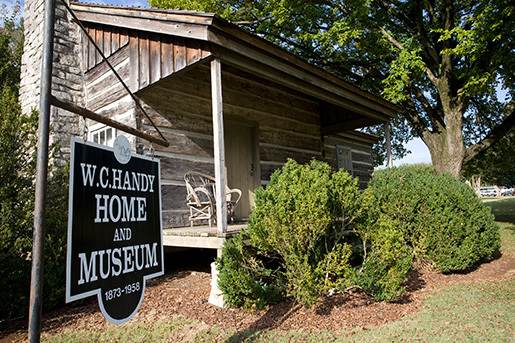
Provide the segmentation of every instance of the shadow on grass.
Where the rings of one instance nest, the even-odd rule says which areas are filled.
[[[241,342],[244,340],[257,336],[265,331],[271,330],[279,326],[293,314],[299,310],[302,306],[292,301],[288,301],[277,305],[271,306],[265,314],[247,328],[234,334],[225,340],[226,343],[232,343]]]
[[[487,206],[490,207],[495,217],[495,221],[509,223],[515,226],[515,197],[511,197],[509,198],[486,201],[483,203]]]

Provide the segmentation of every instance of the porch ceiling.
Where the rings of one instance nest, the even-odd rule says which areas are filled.
[[[234,120],[252,122],[259,122],[259,119],[249,119],[248,111],[257,112],[265,112],[269,115],[283,116],[288,120],[306,120],[306,113],[311,110],[311,117],[306,121],[316,126],[316,130],[311,133],[319,132],[323,135],[329,135],[352,130],[382,123],[380,119],[367,117],[353,111],[334,105],[263,78],[256,76],[229,65],[225,65],[222,69],[223,81],[223,100],[227,110],[224,115],[227,120]],[[210,99],[211,95],[209,63],[210,59],[206,59],[189,66],[180,72],[171,75],[139,90],[136,95],[151,107],[159,111],[161,115],[187,113],[193,114],[210,113]],[[244,86],[237,91],[230,82],[235,79],[239,79]],[[261,94],[252,84],[257,84],[271,91],[266,94]],[[295,110],[293,105],[306,107],[306,112],[300,112]],[[274,123],[263,118],[268,126]],[[292,104],[292,99],[299,99]]]

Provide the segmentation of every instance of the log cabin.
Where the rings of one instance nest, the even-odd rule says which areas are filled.
[[[130,136],[134,151],[154,155],[161,160],[162,210],[165,245],[173,246],[221,249],[225,238],[243,228],[251,210],[253,194],[256,188],[267,184],[272,173],[283,165],[289,157],[301,163],[316,159],[327,161],[334,169],[345,169],[359,179],[360,187],[366,187],[373,171],[372,146],[378,138],[356,131],[364,127],[387,123],[398,110],[396,106],[311,64],[279,47],[224,20],[214,14],[174,10],[161,10],[74,3],[69,4],[75,17],[58,1],[54,48],[57,54],[54,62],[53,95],[58,99],[74,103],[94,112],[151,134],[157,135],[153,122],[169,143],[167,147],[152,145],[138,137]],[[224,185],[242,190],[242,198],[235,210],[236,224],[227,224],[226,204],[221,193],[216,195],[216,227],[190,227],[184,176],[189,170],[215,176],[217,186]],[[80,121],[75,115],[55,108],[52,119],[53,140],[62,142],[64,156],[69,135],[84,135],[89,140],[109,145],[120,132],[114,128],[89,120]],[[26,113],[34,104],[36,68],[30,66],[38,56],[38,11],[40,0],[26,0],[26,41],[22,69],[21,103]],[[142,113],[124,85],[137,97],[148,117]]]

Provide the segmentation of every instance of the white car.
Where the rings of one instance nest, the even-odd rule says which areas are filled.
[[[482,197],[497,196],[497,191],[496,187],[490,186],[492,187],[481,187],[480,190],[480,194]]]
[[[513,188],[502,188],[500,192],[501,194],[501,196],[510,196],[515,195],[515,189]]]

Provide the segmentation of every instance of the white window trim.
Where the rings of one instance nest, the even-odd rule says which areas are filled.
[[[112,145],[114,141],[117,136],[117,131],[115,128],[105,125],[101,123],[97,123],[90,125],[88,128],[88,140],[92,142],[94,142],[94,136],[96,133],[100,133],[102,131],[106,131],[110,129],[112,130],[113,134],[110,142],[106,142],[107,144],[102,143],[98,142],[97,143],[105,145],[112,147]]]

